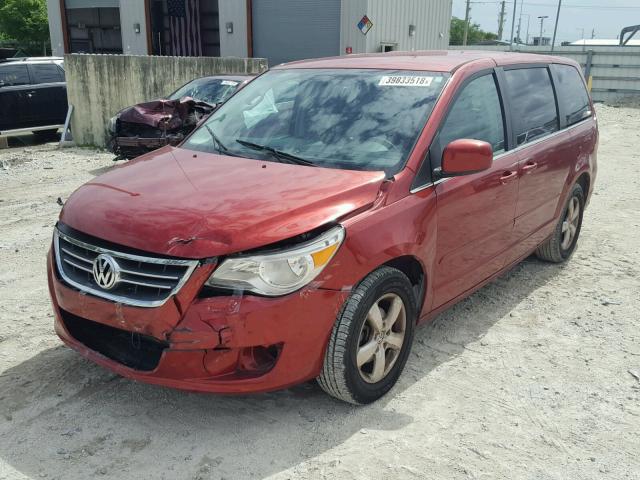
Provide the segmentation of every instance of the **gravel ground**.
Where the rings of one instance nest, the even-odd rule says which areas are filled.
[[[218,479],[254,478],[532,479],[640,479],[640,337],[638,321],[640,302],[640,109],[598,106],[601,129],[600,166],[595,195],[585,217],[578,250],[570,262],[561,267],[529,259],[418,331],[414,348],[399,384],[382,400],[368,407],[353,407],[327,398],[314,383],[280,392],[240,398],[190,394],[128,381],[90,363],[62,345],[54,334],[45,277],[45,256],[59,208],[55,200],[113,165],[109,154],[81,149],[58,150],[53,144],[0,150],[0,479],[46,478],[57,479],[115,478]]]

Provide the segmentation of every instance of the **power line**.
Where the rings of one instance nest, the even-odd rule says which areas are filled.
[[[586,5],[563,5],[564,8],[589,9],[600,10],[623,9],[640,9],[640,6],[608,6]],[[503,1],[476,0],[469,2],[476,5],[480,4],[484,4],[491,5],[501,4]],[[557,7],[557,4],[547,3],[537,3],[527,2],[527,6],[555,7]],[[505,3],[509,4],[513,4],[515,1],[506,1]]]

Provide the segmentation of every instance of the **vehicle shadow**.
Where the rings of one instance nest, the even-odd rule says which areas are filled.
[[[83,359],[70,349],[60,346],[43,351],[0,375],[0,459],[29,478],[47,474],[48,479],[85,479],[98,474],[104,478],[262,478],[290,468],[339,446],[354,435],[367,435],[367,431],[403,429],[413,421],[413,416],[395,411],[394,399],[411,394],[411,389],[438,367],[452,360],[467,349],[474,349],[495,323],[519,308],[527,296],[561,272],[562,267],[529,259],[417,331],[413,350],[404,373],[396,387],[383,399],[369,406],[357,407],[339,402],[327,396],[313,382],[275,393],[235,397],[187,393],[138,383],[121,378]]]

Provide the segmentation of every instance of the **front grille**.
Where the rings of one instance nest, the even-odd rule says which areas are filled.
[[[198,264],[197,260],[185,260],[143,256],[115,250],[79,240],[56,229],[54,233],[54,245],[57,265],[60,275],[65,282],[82,291],[117,302],[140,307],[153,307],[161,305],[181,288]],[[103,253],[114,260],[119,272],[119,280],[112,288],[106,289],[100,286],[94,277],[93,268],[95,259]]]
[[[88,320],[61,309],[62,321],[72,337],[90,349],[99,353],[130,368],[142,371],[152,371],[157,367],[163,352],[169,345],[152,337],[119,329],[106,325]]]

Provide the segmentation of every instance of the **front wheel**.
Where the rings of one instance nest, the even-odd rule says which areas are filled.
[[[577,183],[573,188],[570,194],[562,214],[552,236],[536,249],[536,255],[540,258],[547,261],[557,263],[563,262],[569,258],[575,249],[580,232],[582,223],[585,202],[583,188]]]
[[[399,270],[389,267],[381,267],[366,277],[354,290],[340,312],[333,329],[326,352],[322,371],[318,379],[320,386],[330,395],[353,404],[368,404],[380,398],[392,388],[402,371],[410,352],[417,315],[414,293],[409,279]]]

